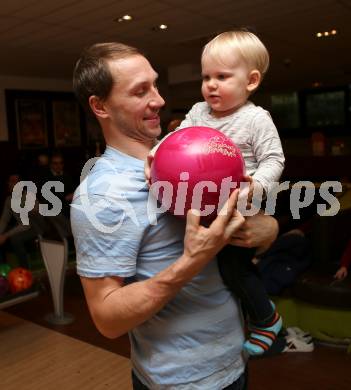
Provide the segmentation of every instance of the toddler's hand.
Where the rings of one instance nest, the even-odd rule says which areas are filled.
[[[252,176],[244,176],[244,181],[248,183],[248,184],[244,189],[240,190],[239,195],[239,202],[244,202],[242,201],[247,200],[246,203],[247,201],[246,207],[248,207],[251,205],[254,193],[258,195],[262,193],[263,196],[263,187],[261,183],[253,179]]]

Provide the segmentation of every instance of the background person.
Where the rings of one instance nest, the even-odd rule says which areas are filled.
[[[33,214],[36,213],[36,209],[30,213],[29,225],[23,225],[19,214],[13,211],[11,207],[11,199],[13,188],[20,180],[20,175],[17,173],[13,173],[9,175],[7,185],[7,196],[4,203],[0,219],[0,262],[6,262],[6,252],[8,249],[15,253],[19,266],[28,268],[29,266],[28,243],[32,242],[37,238],[38,230],[33,227]]]
[[[338,269],[334,276],[336,279],[341,280],[345,279],[348,275],[348,270],[351,264],[351,240],[349,240],[342,255],[339,268]]]

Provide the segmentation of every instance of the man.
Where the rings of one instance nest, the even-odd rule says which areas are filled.
[[[79,101],[94,113],[101,126],[107,146],[105,152],[75,193],[71,215],[72,226],[77,252],[77,269],[80,276],[91,315],[99,331],[108,338],[115,338],[129,331],[130,337],[134,389],[243,389],[245,381],[245,362],[241,353],[244,338],[241,318],[237,303],[223,285],[213,258],[218,251],[229,242],[249,246],[269,245],[276,237],[277,225],[273,218],[258,215],[254,224],[245,221],[246,229],[238,230],[245,220],[235,209],[237,193],[233,193],[228,203],[228,212],[221,215],[207,228],[200,225],[197,213],[188,212],[186,223],[167,213],[157,214],[157,223],[149,216],[148,191],[144,176],[144,161],[160,133],[159,109],[165,104],[156,87],[157,75],[145,57],[134,48],[117,43],[95,44],[83,52],[74,72],[74,88]],[[237,232],[236,239],[231,238]]]
[[[59,153],[55,153],[51,156],[50,163],[50,171],[47,180],[56,181],[61,181],[64,185],[64,193],[55,193],[61,200],[63,204],[63,214],[69,217],[69,203],[72,201],[73,197],[74,186],[73,181],[70,175],[65,172],[64,167],[64,161],[63,156]]]

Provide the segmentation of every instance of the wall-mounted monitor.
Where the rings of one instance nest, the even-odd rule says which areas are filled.
[[[329,136],[351,135],[351,105],[351,89],[346,86],[340,87],[311,89],[294,92],[274,94],[271,95],[271,107],[270,111],[274,121],[278,129],[284,137],[310,137],[313,132],[319,131]]]
[[[306,126],[309,128],[325,128],[345,126],[346,124],[346,95],[345,90],[337,90],[333,91],[317,91],[307,92],[305,95],[305,112]]]
[[[276,94],[271,95],[271,114],[276,126],[280,130],[286,130],[298,129],[301,125],[298,93],[296,92]]]

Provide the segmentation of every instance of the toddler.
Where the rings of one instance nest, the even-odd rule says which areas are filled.
[[[247,30],[239,30],[220,33],[204,47],[201,60],[202,70],[202,94],[205,101],[195,104],[177,129],[195,126],[204,126],[217,129],[233,140],[240,149],[245,161],[247,175],[246,180],[250,183],[248,200],[256,190],[267,194],[274,182],[279,181],[284,165],[284,156],[277,130],[268,112],[252,103],[248,98],[258,87],[269,66],[269,53],[257,36]],[[220,273],[226,285],[240,300],[249,317],[249,337],[243,348],[251,355],[261,354],[270,348],[282,325],[282,320],[271,302],[252,262],[256,250],[228,245],[217,256]],[[151,152],[145,167],[145,172],[148,179],[150,175],[150,164],[157,147],[157,145]]]

